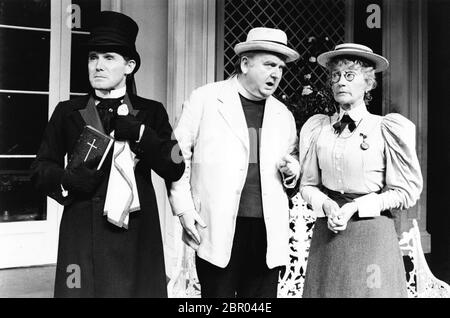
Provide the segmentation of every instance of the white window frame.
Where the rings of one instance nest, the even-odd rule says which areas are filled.
[[[52,199],[47,198],[47,215],[46,220],[13,222],[0,223],[0,268],[6,268],[52,264],[56,263],[60,220],[62,215],[63,207]],[[3,93],[40,94],[45,94],[49,96],[48,109],[48,119],[59,102],[70,98],[71,32],[80,33],[80,31],[73,31],[65,24],[70,13],[66,11],[71,4],[71,0],[51,0],[51,22],[50,29],[35,28],[0,25],[0,27],[41,31],[47,31],[51,33],[50,42],[50,52],[49,91],[34,91],[0,90]],[[121,0],[101,0],[101,10],[112,10],[119,11],[121,6]],[[12,156],[1,155],[0,158],[33,158],[37,156],[32,154]]]

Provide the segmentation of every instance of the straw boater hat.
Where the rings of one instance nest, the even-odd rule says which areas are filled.
[[[285,32],[281,30],[272,28],[258,27],[250,30],[248,34],[245,42],[238,43],[234,48],[235,53],[238,55],[245,52],[254,51],[265,51],[278,53],[282,55],[286,56],[286,63],[294,61],[299,58],[299,53],[292,49],[287,46],[287,36]]]
[[[387,59],[380,55],[376,54],[368,47],[363,45],[352,43],[345,43],[336,46],[334,50],[323,53],[317,57],[317,61],[321,66],[326,67],[329,61],[338,57],[358,57],[362,59],[367,61],[373,65],[375,72],[380,72],[385,70],[389,67],[389,63]]]

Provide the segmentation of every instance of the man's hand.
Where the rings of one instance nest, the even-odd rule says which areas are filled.
[[[278,167],[279,171],[287,177],[299,176],[300,168],[299,162],[292,156],[290,155],[285,155],[278,163]]]
[[[139,140],[140,134],[140,130],[142,123],[138,120],[132,115],[128,114],[129,115],[117,115],[114,120],[114,138],[121,141],[135,141]]]
[[[61,183],[65,190],[72,191],[85,194],[90,194],[94,192],[102,181],[104,176],[104,172],[99,170],[94,169],[87,167],[84,163],[76,168],[66,169],[62,177]]]
[[[185,243],[189,246],[195,250],[197,250],[201,242],[201,238],[198,231],[196,226],[197,224],[206,229],[206,225],[198,213],[194,210],[186,212],[180,216],[180,221],[183,227],[183,234],[182,238]]]

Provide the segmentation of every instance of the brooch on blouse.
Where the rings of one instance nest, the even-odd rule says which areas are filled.
[[[369,149],[369,145],[366,141],[367,135],[366,135],[362,133],[360,133],[360,135],[363,139],[362,143],[360,144],[360,148],[365,151],[365,150]]]

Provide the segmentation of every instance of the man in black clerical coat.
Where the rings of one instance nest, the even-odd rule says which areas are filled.
[[[177,141],[172,138],[172,131],[166,111],[161,103],[143,98],[130,93],[130,80],[140,65],[140,57],[134,46],[139,27],[130,17],[116,12],[101,12],[86,44],[89,75],[92,91],[89,95],[58,104],[48,124],[36,159],[32,166],[32,180],[36,187],[65,206],[61,221],[55,287],[55,297],[167,297],[165,269],[161,231],[156,199],[151,177],[151,169],[168,182],[179,180],[184,171],[184,163],[179,153]],[[110,151],[99,171],[96,166],[84,164],[70,169],[64,168],[65,155],[71,156],[75,144],[86,123],[108,134],[113,131],[116,142],[128,142],[134,166],[134,176],[126,176],[127,182],[134,177],[140,209],[123,212],[127,219],[127,227],[122,227],[113,223],[104,210],[108,189],[115,186],[110,179],[115,150]],[[117,109],[126,103],[126,112],[121,114]]]

